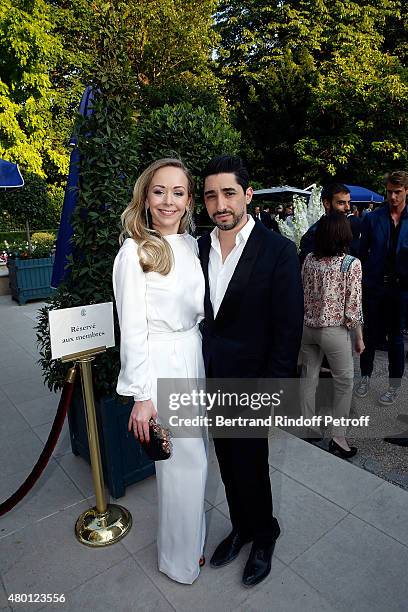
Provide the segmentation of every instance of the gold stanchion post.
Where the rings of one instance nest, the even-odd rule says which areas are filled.
[[[87,546],[100,547],[114,544],[126,535],[132,526],[132,518],[130,512],[122,506],[115,504],[107,504],[101,459],[93,389],[92,372],[92,362],[97,355],[105,351],[107,347],[101,347],[92,350],[74,354],[62,358],[62,362],[75,361],[79,363],[80,369],[82,390],[85,409],[91,466],[96,499],[95,507],[90,508],[80,515],[76,522],[75,533],[78,540]]]

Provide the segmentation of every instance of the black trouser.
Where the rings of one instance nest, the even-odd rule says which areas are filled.
[[[233,529],[237,530],[244,539],[266,542],[275,538],[278,525],[277,519],[273,517],[272,497],[269,473],[268,456],[268,438],[215,438],[214,443],[222,478],[225,488]]]
[[[408,302],[408,291],[392,286],[385,286],[376,290],[363,288],[363,315],[364,319],[363,336],[365,348],[360,357],[361,376],[371,376],[373,368],[376,346],[379,340],[378,336],[384,323],[388,339],[389,378],[393,386],[400,386],[404,370],[405,361],[403,331],[407,314]]]

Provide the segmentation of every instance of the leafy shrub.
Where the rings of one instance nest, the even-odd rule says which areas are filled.
[[[34,232],[31,238],[33,247],[33,257],[39,258],[40,257],[46,257],[53,253],[55,246],[55,239],[54,235],[46,232]]]
[[[48,257],[53,254],[55,243],[54,235],[42,233],[37,234],[33,234],[31,242],[32,246],[31,254],[29,247],[28,242],[24,240],[15,240],[12,242],[4,241],[0,242],[0,252],[3,252],[7,254],[8,258],[35,259]]]
[[[209,112],[202,106],[194,107],[188,103],[183,103],[172,106],[165,105],[161,108],[154,110],[142,120],[138,132],[140,147],[140,157],[145,168],[154,160],[164,157],[180,157],[195,177],[198,195],[200,195],[200,179],[201,173],[206,164],[212,157],[222,154],[237,154],[240,146],[240,135],[225,118],[213,112]]]

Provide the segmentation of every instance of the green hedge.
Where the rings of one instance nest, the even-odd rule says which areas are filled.
[[[22,230],[23,231],[1,232],[0,230],[0,240],[1,244],[4,241],[11,242],[18,241],[26,239],[26,232]],[[58,229],[39,229],[41,230],[36,230],[35,229],[35,233],[42,232],[46,232],[54,235],[56,239]]]

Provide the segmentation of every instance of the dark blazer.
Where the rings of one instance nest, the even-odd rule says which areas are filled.
[[[259,221],[268,229],[276,232],[280,234],[281,233],[277,222],[270,214],[263,211],[261,211],[260,215],[260,219],[256,219],[255,213],[252,213],[252,217],[253,217],[255,221]]]
[[[362,263],[363,279],[363,286],[370,289],[377,289],[383,287],[383,280],[388,247],[390,238],[390,222],[389,205],[387,204],[366,215],[362,222],[359,255]],[[406,206],[401,216],[400,222],[401,224],[397,246],[396,269],[397,274],[404,289],[408,289],[408,214]]]
[[[314,251],[315,238],[315,234],[317,229],[318,221],[311,225],[306,232],[302,237],[300,241],[300,245],[299,258],[302,266],[305,259],[308,254]]]
[[[251,213],[255,221],[259,221],[264,224],[267,229],[271,229],[271,218],[269,214],[261,210],[260,214],[260,218],[258,219],[255,214],[255,212]]]
[[[208,268],[211,239],[209,234],[198,240],[201,261],[206,283],[205,300],[205,318],[203,326],[203,353],[207,375],[222,378],[260,377],[283,378],[295,375],[303,324],[303,295],[298,257],[294,243],[280,235],[269,231],[260,223],[256,222],[237,265],[215,319],[210,299]]]
[[[356,257],[359,255],[360,241],[361,229],[362,219],[354,215],[350,215],[347,217],[352,231],[353,238],[350,244],[350,254]]]

